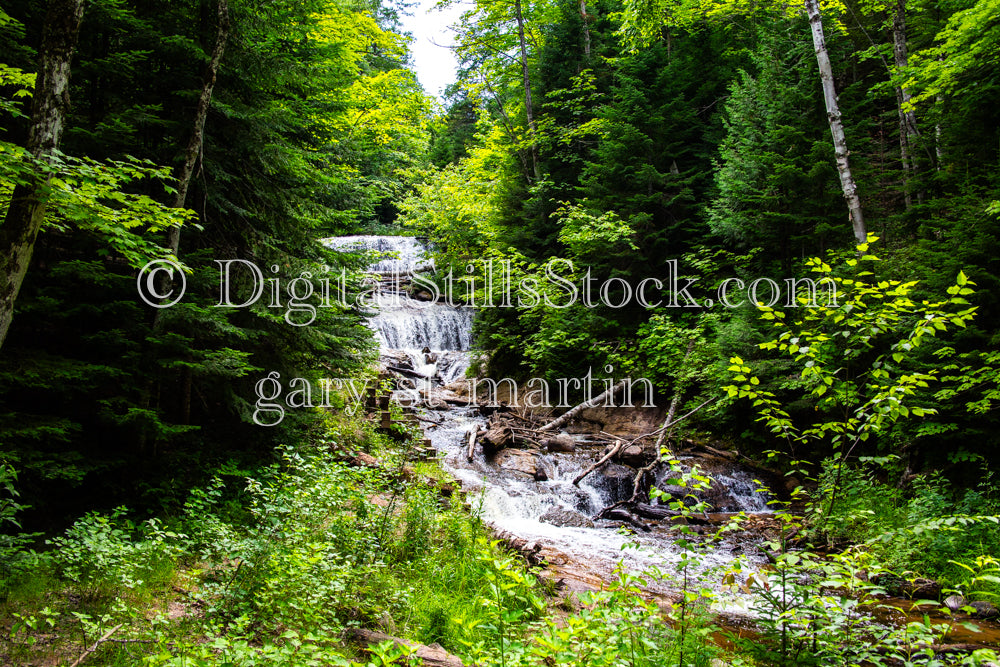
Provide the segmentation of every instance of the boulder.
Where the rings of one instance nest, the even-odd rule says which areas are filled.
[[[463,377],[443,386],[443,388],[466,400],[467,404],[471,393],[471,382]]]
[[[918,578],[912,581],[905,581],[901,588],[903,595],[911,599],[925,599],[934,600],[938,599],[942,592],[942,585],[938,582],[930,579]]]
[[[427,302],[435,300],[433,296],[429,291],[420,289],[422,290],[416,290],[411,293],[410,297],[416,300]]]
[[[634,407],[614,407],[600,406],[583,410],[567,428],[574,433],[595,433],[603,431],[628,440],[653,431],[662,425],[665,413],[665,406],[652,408]],[[637,385],[632,392],[632,403],[638,407],[644,400],[642,388]],[[621,406],[624,400],[624,396],[620,395],[614,401],[617,406]]]
[[[996,606],[989,602],[985,601],[973,601],[967,603],[967,606],[972,607],[975,611],[972,616],[985,620],[997,618],[1000,614]]]
[[[591,474],[591,483],[605,492],[613,504],[631,498],[633,490],[635,471],[625,466],[613,463],[609,463]]]
[[[562,527],[571,527],[594,528],[594,522],[578,512],[557,507],[552,507],[541,516],[539,521]]]
[[[505,449],[497,455],[495,462],[501,469],[522,473],[534,478],[538,470],[537,461],[535,455],[527,451],[514,449]]]
[[[409,370],[413,370],[413,363],[409,355],[403,350],[386,349],[380,353],[380,359],[383,366],[392,366]]]
[[[636,468],[640,468],[646,465],[647,459],[642,446],[635,444],[624,447],[619,455],[620,463]]]
[[[572,436],[565,433],[561,433],[553,437],[546,439],[544,444],[548,452],[574,453],[576,449],[575,442]]]
[[[872,583],[886,590],[890,595],[912,599],[938,599],[942,591],[942,586],[938,581],[922,578],[918,578],[911,581],[889,572],[882,572],[872,577]]]
[[[513,444],[514,439],[513,432],[509,427],[502,425],[494,425],[487,430],[480,438],[484,451],[489,455],[506,448]]]

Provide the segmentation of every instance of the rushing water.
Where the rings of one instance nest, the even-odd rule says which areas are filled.
[[[483,520],[502,531],[525,540],[545,545],[547,554],[558,553],[568,564],[608,580],[619,562],[632,572],[657,567],[670,574],[681,560],[681,551],[675,544],[676,536],[662,526],[638,535],[616,529],[617,523],[590,520],[603,509],[631,495],[633,470],[616,465],[592,474],[575,487],[571,481],[601,453],[580,440],[578,452],[569,454],[510,452],[488,461],[479,450],[470,462],[465,454],[468,429],[486,422],[475,407],[461,407],[432,413],[441,423],[426,429],[426,435],[440,454],[443,466],[474,496]],[[413,382],[409,394],[462,377],[470,361],[472,310],[412,299],[400,286],[406,283],[398,278],[431,267],[416,239],[404,237],[354,236],[327,240],[332,247],[367,250],[384,254],[370,269],[381,276],[382,291],[376,298],[379,313],[369,320],[382,347],[383,363],[389,367],[402,367],[424,378]],[[724,470],[711,473],[728,490],[729,506],[716,506],[715,511],[767,511],[766,498],[745,470]],[[716,588],[723,575],[714,571],[730,565],[744,545],[731,540],[698,556],[705,584]],[[743,607],[739,597],[731,597],[716,605],[737,612]],[[668,592],[672,585],[650,581],[649,589]],[[546,481],[537,481],[530,473],[534,467],[544,469]],[[760,564],[761,556],[746,556],[754,566]]]

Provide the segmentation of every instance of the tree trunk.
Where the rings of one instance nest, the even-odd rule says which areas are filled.
[[[210,60],[203,74],[203,84],[196,108],[192,133],[184,153],[184,160],[178,173],[177,190],[172,204],[172,208],[184,208],[191,180],[203,149],[204,129],[217,77],[218,71],[228,38],[230,23],[228,7],[228,0],[217,0],[217,30],[215,43]],[[180,227],[176,226],[168,230],[168,248],[175,257],[179,255]],[[164,309],[157,309],[154,315],[153,324],[154,329],[160,329]],[[162,275],[158,293],[167,293],[167,277]]]
[[[867,242],[866,229],[856,185],[849,166],[849,156],[838,103],[831,65],[825,42],[819,0],[805,0],[822,84],[828,120],[833,140],[837,167],[845,199],[847,204],[855,238],[859,244]]]
[[[664,422],[654,447],[656,454],[659,458],[661,445],[665,441],[669,443],[673,432],[673,426],[670,426],[668,431],[665,427],[674,423],[674,417],[679,406],[683,394],[686,389],[686,382],[678,381]],[[685,355],[682,361],[677,375],[681,375],[686,369],[686,363],[694,349],[695,340],[691,338],[687,347]]]
[[[517,22],[525,99],[526,118],[531,136],[531,152],[532,164],[535,180],[539,181],[541,177],[540,173],[537,140],[537,130],[534,118],[528,60],[523,17],[521,5],[521,0],[515,0],[515,17]]]
[[[217,30],[216,39],[212,54],[204,73],[202,90],[197,104],[192,134],[186,148],[184,160],[178,175],[177,190],[172,208],[184,208],[190,183],[198,159],[202,152],[205,125],[221,60],[225,50],[230,27],[230,21],[227,0],[217,0]],[[176,256],[179,250],[180,227],[172,227],[169,232],[168,245],[172,253]]]
[[[584,51],[585,59],[589,59],[591,54],[591,39],[588,20],[586,0],[580,0],[579,5],[579,9],[582,22],[582,27]]]
[[[906,86],[896,86],[896,94],[899,113],[900,153],[904,177],[904,200],[907,211],[912,207],[912,182],[917,173],[917,167],[914,148],[919,135],[915,112],[911,109],[907,109],[912,96]],[[908,64],[908,51],[907,47],[905,14],[906,0],[897,0],[896,11],[893,22],[893,49],[895,69],[898,74],[904,73]],[[918,191],[918,201],[923,201],[922,193]]]
[[[72,57],[76,47],[84,11],[84,0],[51,0],[48,5],[40,50],[39,68],[32,106],[32,118],[27,145],[28,152],[41,163],[46,163],[57,148],[62,135],[69,106],[69,83]],[[3,224],[0,228],[0,346],[2,346],[12,321],[14,304],[24,279],[45,214],[47,201],[47,180],[39,173],[32,182],[15,188]]]

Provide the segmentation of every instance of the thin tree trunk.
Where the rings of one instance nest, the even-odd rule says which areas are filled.
[[[918,173],[914,149],[919,135],[915,112],[908,107],[912,97],[908,88],[904,86],[896,86],[896,94],[899,113],[901,161],[904,173],[904,200],[907,211],[912,207],[912,181]],[[897,0],[896,11],[893,22],[893,49],[895,69],[898,74],[904,73],[908,64],[908,55],[905,14],[906,0]],[[922,192],[918,191],[918,202],[923,200]]]
[[[683,394],[686,389],[686,383],[681,381],[677,383],[664,423],[664,427],[673,424],[676,411],[679,406]],[[673,426],[670,426],[669,430],[661,430],[654,447],[655,453],[659,458],[661,445],[665,441],[669,443],[673,432]],[[695,343],[695,339],[690,339],[687,347],[686,352],[679,369],[678,374],[682,374],[686,369],[686,363],[693,351]]]
[[[849,153],[838,104],[831,64],[825,42],[819,0],[805,0],[822,84],[828,120],[834,144],[836,162],[844,196],[848,206],[850,218],[855,238],[859,244],[867,242],[867,234],[857,187],[851,172],[849,162]]]
[[[32,120],[26,149],[38,162],[47,163],[61,140],[69,107],[69,84],[72,58],[77,44],[84,11],[84,0],[51,0],[48,5],[40,50],[40,60],[32,107]],[[0,233],[0,347],[4,342],[13,318],[14,304],[24,279],[45,214],[47,202],[47,179],[38,174],[32,183],[15,187]]]
[[[525,99],[526,118],[531,136],[531,153],[533,170],[536,181],[541,179],[537,142],[537,130],[534,118],[529,71],[529,67],[522,10],[521,5],[521,0],[515,0],[515,17],[517,22]]]
[[[172,208],[184,208],[189,188],[197,164],[203,150],[204,136],[204,129],[217,77],[219,67],[225,50],[230,28],[230,19],[227,0],[217,0],[217,26],[215,43],[209,62],[204,71],[202,88],[196,108],[192,134],[185,149],[184,160],[178,173],[177,191],[172,204]],[[190,420],[191,398],[193,379],[192,371],[189,367],[183,375],[180,411],[181,423],[187,424]],[[168,233],[168,248],[174,256],[178,256],[180,244],[180,227],[171,227]],[[157,309],[153,317],[152,326],[155,332],[163,327],[163,316],[165,309]],[[146,435],[141,434],[139,444],[140,450],[145,447]],[[161,284],[158,290],[160,294],[166,293],[165,284]],[[168,279],[164,277],[161,282],[165,283]]]
[[[589,59],[591,54],[591,35],[590,35],[586,0],[580,0],[579,5],[579,9],[582,22],[582,27],[584,50],[584,55],[586,59]]]
[[[217,0],[217,30],[216,39],[212,54],[204,73],[202,90],[197,104],[192,134],[185,151],[184,161],[178,175],[177,190],[172,208],[184,208],[189,187],[198,159],[202,152],[204,137],[204,129],[217,77],[218,71],[227,43],[230,26],[228,0]],[[168,247],[175,256],[179,252],[180,227],[172,227],[169,232]]]
[[[936,170],[940,171],[942,167],[945,155],[943,143],[943,131],[942,126],[939,122],[935,124],[935,146]],[[943,96],[939,95],[935,99],[938,105],[943,105]]]

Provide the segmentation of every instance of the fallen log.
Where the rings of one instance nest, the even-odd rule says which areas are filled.
[[[711,514],[700,512],[672,510],[666,507],[642,503],[635,503],[632,508],[633,512],[640,517],[653,520],[672,520],[678,517],[684,517],[688,523],[696,525],[712,525],[727,522],[735,513],[719,513]]]
[[[598,406],[601,402],[608,398],[612,398],[626,386],[628,379],[623,379],[613,386],[612,388],[589,400],[576,406],[554,420],[540,427],[538,431],[547,431],[561,426],[572,419],[578,414],[584,410],[589,408]]]
[[[108,631],[90,647],[85,649],[82,655],[72,663],[71,667],[77,667],[83,663],[88,656],[97,651],[100,646],[109,640],[114,633],[124,626],[124,622],[114,627]]]
[[[358,644],[371,645],[389,641],[415,650],[413,656],[419,659],[425,667],[464,667],[462,660],[456,656],[452,655],[439,646],[435,645],[428,646],[402,639],[380,632],[356,628],[350,628],[345,633],[345,637]]]
[[[416,371],[397,366],[386,366],[386,371],[391,371],[412,379],[424,380],[425,381],[431,379],[431,378]]]
[[[686,514],[677,510],[673,510],[666,507],[658,506],[642,503],[636,503],[632,509],[635,514],[647,519],[657,520],[672,519]]]
[[[632,514],[625,510],[620,508],[607,508],[595,518],[616,521],[620,521],[628,525],[638,529],[644,532],[650,532],[651,529],[637,520]]]
[[[611,451],[597,462],[576,477],[572,482],[574,486],[578,486],[579,482],[592,472],[608,462],[612,458],[620,451],[624,444],[624,441],[619,440]]]

